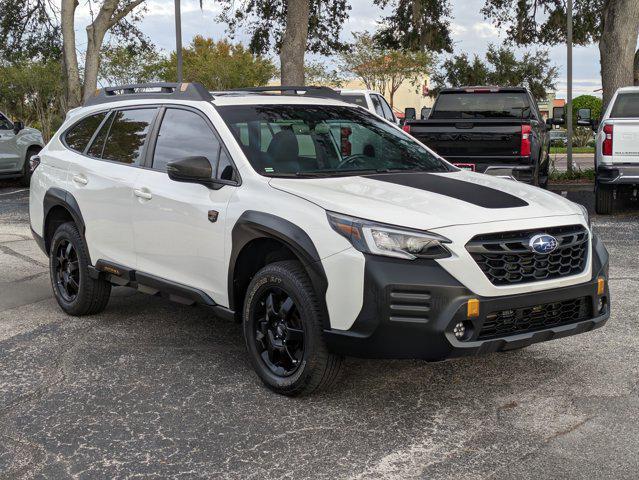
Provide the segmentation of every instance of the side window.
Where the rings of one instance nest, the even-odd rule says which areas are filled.
[[[379,100],[381,104],[384,114],[385,115],[383,115],[385,119],[391,122],[395,121],[393,113],[391,108],[383,96],[379,96]]]
[[[112,122],[115,115],[111,115],[103,124],[93,141],[87,152],[88,155],[95,158],[102,158],[102,155],[107,136],[109,133]]]
[[[64,136],[64,140],[67,146],[71,149],[81,153],[85,150],[94,133],[108,113],[102,112],[88,117],[81,120],[69,129]]]
[[[131,110],[122,110],[115,113],[108,137],[105,143],[102,155],[102,159],[128,164],[135,164],[140,160],[148,133],[150,125],[156,112],[156,109],[135,109]]]
[[[13,128],[12,124],[4,115],[0,113],[0,130],[9,130]]]
[[[371,99],[375,110],[375,113],[383,118],[384,118],[384,114],[382,106],[379,99],[377,95],[371,95]]]
[[[167,163],[191,156],[203,156],[213,163],[218,157],[220,149],[220,143],[215,134],[204,119],[199,115],[191,111],[179,109],[167,109],[161,124],[155,148],[152,168],[156,170],[165,171]]]

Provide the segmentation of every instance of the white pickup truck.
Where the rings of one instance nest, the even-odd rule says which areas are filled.
[[[595,164],[596,174],[596,213],[601,214],[608,214],[613,212],[616,200],[631,198],[637,200],[637,190],[639,186],[639,87],[626,87],[618,89],[604,114],[600,123],[597,127]]]

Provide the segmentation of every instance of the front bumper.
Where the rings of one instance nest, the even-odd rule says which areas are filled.
[[[596,179],[598,183],[603,184],[618,185],[639,184],[639,165],[598,165]]]
[[[350,330],[325,329],[325,339],[330,350],[343,355],[373,358],[415,358],[433,361],[523,347],[535,343],[582,333],[603,326],[610,316],[610,298],[607,280],[604,295],[597,296],[597,279],[602,276],[607,279],[608,265],[608,254],[602,243],[593,235],[593,274],[590,280],[578,285],[530,293],[497,297],[479,297],[462,285],[434,261],[416,261],[408,263],[385,257],[367,256],[365,271],[364,304],[358,317]],[[534,326],[528,331],[518,330],[515,334],[503,336],[480,337],[488,318],[495,313],[564,302],[583,298],[589,314],[574,322],[558,321],[547,327]],[[480,300],[480,315],[476,318],[468,319],[466,313],[467,301],[472,298]],[[457,322],[465,322],[470,333],[466,340],[458,340],[452,331]],[[599,299],[604,298],[604,309],[599,311]]]

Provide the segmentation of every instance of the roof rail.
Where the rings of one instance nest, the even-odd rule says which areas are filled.
[[[233,89],[222,92],[216,92],[216,93],[222,94],[261,93],[279,92],[283,95],[293,95],[326,98],[340,98],[340,92],[329,87],[321,86],[265,86],[263,87],[253,87]]]
[[[201,83],[171,83],[161,82],[159,83],[145,83],[106,87],[96,90],[95,94],[85,101],[84,106],[88,106],[124,100],[135,99],[166,99],[212,101],[213,97]]]

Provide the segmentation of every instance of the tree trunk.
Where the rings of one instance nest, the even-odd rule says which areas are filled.
[[[80,78],[76,49],[76,45],[74,25],[74,16],[77,5],[77,0],[62,0],[61,7],[61,24],[63,40],[63,58],[66,75],[66,93],[68,108],[74,108],[81,104],[82,98]]]
[[[605,109],[617,89],[621,87],[633,85],[633,74],[636,45],[636,41],[629,41],[629,39],[636,40],[639,29],[639,9],[635,0],[605,0],[604,5],[602,23],[602,35],[599,43],[601,71],[603,94],[603,108]]]
[[[634,86],[639,86],[639,49],[637,49],[634,59]]]
[[[307,46],[308,34],[308,20],[310,8],[309,0],[289,0],[287,5],[286,26],[282,41],[280,54],[281,70],[281,85],[304,85],[304,58]]]

